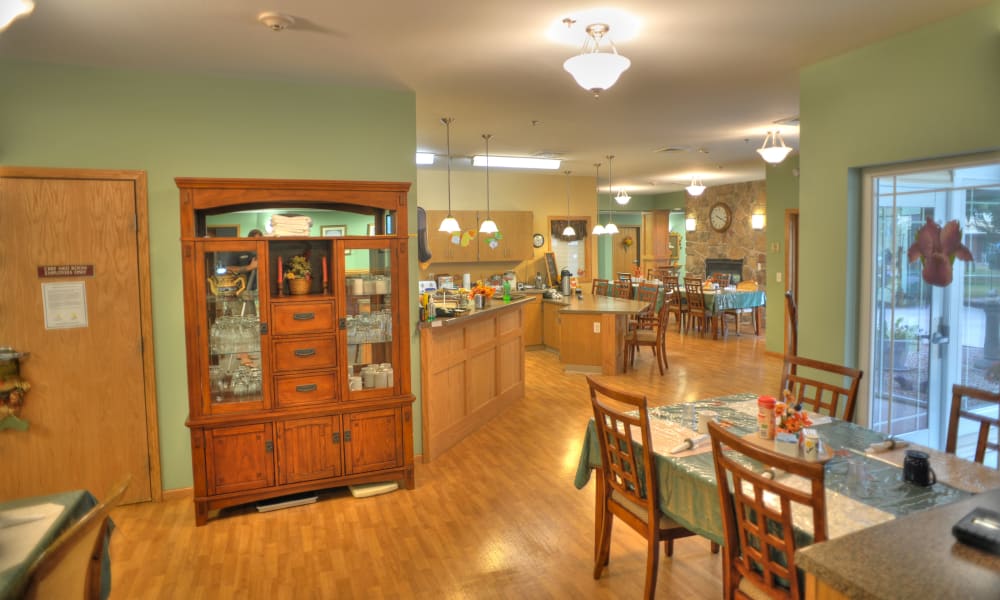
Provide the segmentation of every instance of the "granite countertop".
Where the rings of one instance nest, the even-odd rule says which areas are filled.
[[[951,533],[952,526],[977,506],[1000,511],[1000,488],[947,505],[912,514],[838,538],[806,547],[796,552],[796,560],[799,567],[830,587],[853,599],[894,599],[931,598],[996,599],[1000,594],[1000,557],[958,542]]]
[[[470,302],[470,307],[467,312],[453,317],[437,317],[433,321],[421,322],[418,323],[418,328],[422,329],[460,324],[479,316],[516,306],[535,301],[535,295],[531,295],[520,292],[513,294],[509,302],[504,302],[501,298],[497,297],[489,300],[484,308],[480,309],[475,309]]]

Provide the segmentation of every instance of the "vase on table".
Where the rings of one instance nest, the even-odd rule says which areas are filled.
[[[305,278],[288,279],[289,291],[291,295],[304,295],[309,293],[311,281]]]

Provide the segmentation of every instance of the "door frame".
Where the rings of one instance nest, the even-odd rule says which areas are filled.
[[[791,291],[797,307],[799,300],[798,284],[799,250],[799,209],[785,209],[785,283],[784,288],[786,292]],[[781,311],[786,315],[783,319],[783,352],[787,351],[791,337],[790,326],[790,320],[787,315],[787,308]],[[781,299],[784,308],[785,299]]]
[[[142,349],[141,361],[144,386],[144,401],[146,416],[147,461],[149,466],[150,496],[152,501],[162,501],[161,467],[158,434],[156,382],[150,276],[150,270],[147,180],[146,172],[138,170],[110,170],[34,167],[0,167],[0,178],[37,179],[113,180],[131,182],[134,190],[136,223],[137,267],[139,271],[139,314]]]

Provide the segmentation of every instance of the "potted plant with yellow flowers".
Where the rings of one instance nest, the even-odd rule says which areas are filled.
[[[285,265],[285,273],[284,277],[288,282],[290,295],[301,295],[308,294],[311,286],[311,266],[308,257],[304,255],[297,255],[290,258]]]

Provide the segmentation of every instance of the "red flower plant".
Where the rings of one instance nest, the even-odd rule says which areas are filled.
[[[908,250],[908,259],[911,263],[919,257],[923,263],[922,279],[929,284],[944,287],[951,283],[953,278],[953,263],[956,258],[965,261],[973,261],[972,252],[961,242],[962,230],[957,220],[948,221],[943,228],[933,221],[932,217],[927,217],[927,222],[917,231],[914,242]]]

